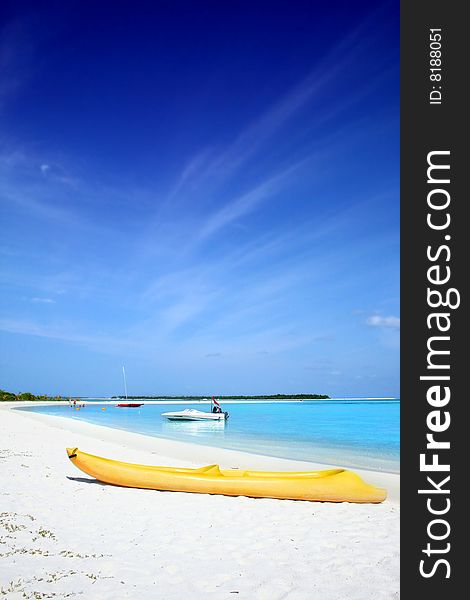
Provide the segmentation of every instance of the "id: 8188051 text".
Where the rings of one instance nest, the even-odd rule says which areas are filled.
[[[432,88],[429,95],[429,103],[433,105],[440,105],[442,102],[442,50],[441,52],[442,30],[439,28],[429,29],[429,79],[432,85]]]

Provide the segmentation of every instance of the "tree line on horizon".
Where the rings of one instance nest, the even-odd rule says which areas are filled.
[[[8,401],[57,401],[66,400],[66,398],[59,395],[55,396],[41,395],[35,395],[29,392],[21,392],[17,394],[0,389],[0,402],[3,401],[7,402]]]
[[[276,394],[272,395],[240,395],[218,396],[213,396],[220,400],[262,399],[276,399],[280,400],[291,399],[301,400],[318,399],[330,399],[329,395],[313,394]],[[185,395],[173,396],[163,395],[141,396],[129,396],[128,394],[127,399],[141,399],[145,400],[158,399],[173,399],[196,400],[210,399],[212,395],[197,396]],[[112,396],[113,399],[121,399],[125,396],[119,395],[117,396]]]
[[[325,399],[330,399],[329,395],[317,394],[276,394],[272,395],[255,395],[249,396],[245,395],[223,396],[216,396],[220,400],[237,400],[250,399],[258,400],[262,399],[279,400],[291,399],[298,400]],[[44,395],[36,395],[29,392],[21,392],[17,394],[0,389],[0,401],[10,402],[17,401],[61,401],[70,399],[69,395],[66,397],[59,395],[52,396]],[[183,396],[153,395],[151,396],[127,396],[127,399],[145,399],[149,400],[156,399],[166,399],[201,400],[210,398],[212,396]],[[125,396],[120,395],[110,397],[113,399],[121,399]]]

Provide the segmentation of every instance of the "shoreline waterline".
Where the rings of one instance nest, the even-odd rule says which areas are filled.
[[[78,406],[70,408],[55,402],[45,405],[18,406],[18,410],[31,411],[83,421],[149,436],[241,451],[268,456],[303,461],[339,465],[346,468],[399,473],[399,401],[309,401],[260,403],[241,401],[223,405],[230,413],[229,421],[216,423],[198,422],[172,422],[163,417],[162,412],[182,410],[181,404],[168,404],[162,405],[151,403],[136,407],[120,408],[117,403],[77,402]],[[208,410],[203,404],[183,402],[185,408]]]
[[[401,398],[391,397],[353,397],[323,398],[295,399],[297,398],[267,399],[239,399],[221,398],[216,398],[225,404],[268,404],[291,403],[311,403],[346,402],[399,402]],[[163,397],[150,399],[150,397],[128,396],[127,400],[131,402],[138,401],[147,404],[211,404],[211,399],[196,399],[180,397],[170,398]],[[125,400],[124,396],[114,397],[86,397],[72,396],[69,398],[78,400],[82,402],[94,404],[114,404]],[[34,401],[33,404],[68,404],[69,400],[59,400],[57,401]]]

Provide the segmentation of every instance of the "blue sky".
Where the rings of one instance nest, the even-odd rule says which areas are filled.
[[[1,359],[1,388],[10,390],[83,395],[121,394],[121,364],[126,366],[130,394],[199,394],[326,393],[332,396],[395,396],[399,394],[399,64],[398,3],[302,2],[292,3],[180,2],[144,3],[82,3],[12,3],[3,9],[0,36]]]

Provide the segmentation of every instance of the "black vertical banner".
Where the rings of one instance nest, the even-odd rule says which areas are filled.
[[[467,558],[462,542],[469,519],[465,516],[470,505],[468,497],[468,438],[466,415],[470,391],[464,384],[464,373],[469,372],[468,316],[466,309],[468,296],[470,221],[465,219],[470,201],[464,182],[470,171],[465,163],[470,154],[463,142],[469,130],[467,112],[469,103],[464,91],[468,77],[468,23],[462,14],[466,3],[427,1],[401,2],[401,262],[402,266],[401,301],[402,340],[401,345],[401,504],[402,511],[401,550],[402,563],[401,578],[402,598],[457,598],[464,594]]]

